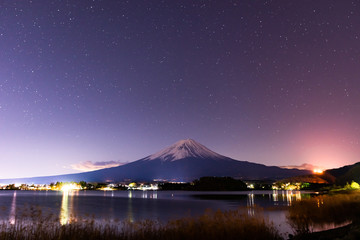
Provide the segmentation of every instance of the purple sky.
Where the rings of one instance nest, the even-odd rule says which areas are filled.
[[[255,1],[251,0],[233,1],[106,1],[2,0],[0,7],[0,178],[36,176],[78,172],[81,166],[95,166],[134,161],[151,154],[181,139],[192,138],[218,153],[237,159],[272,165],[299,165],[306,163],[331,168],[360,161],[360,1],[305,0],[301,1]]]

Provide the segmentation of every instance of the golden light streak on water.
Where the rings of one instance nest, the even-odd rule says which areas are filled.
[[[60,214],[60,224],[63,225],[67,224],[69,221],[69,214],[68,203],[69,201],[68,197],[69,195],[69,191],[63,191],[63,195],[62,200]]]
[[[132,204],[132,200],[133,194],[131,190],[130,190],[128,194],[128,208],[127,217],[128,219],[131,223],[134,222],[133,208]]]
[[[286,191],[287,205],[290,206],[291,206],[292,202],[292,191],[290,190],[291,191]]]
[[[278,190],[273,190],[272,196],[274,204],[274,205],[278,205],[278,201],[279,201],[278,197],[279,193],[278,195]]]
[[[16,191],[14,191],[11,207],[10,211],[9,220],[10,224],[15,224],[16,220]]]
[[[296,193],[296,201],[300,201],[302,199],[301,194],[300,190],[299,192],[298,190]]]

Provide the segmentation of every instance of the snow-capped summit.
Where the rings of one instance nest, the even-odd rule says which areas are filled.
[[[187,140],[181,140],[177,142],[169,147],[162,150],[156,153],[145,158],[144,160],[149,160],[160,159],[163,161],[174,161],[182,159],[191,157],[198,158],[205,158],[210,159],[219,158],[223,158],[225,157],[212,151],[194,140],[190,139],[185,139]]]

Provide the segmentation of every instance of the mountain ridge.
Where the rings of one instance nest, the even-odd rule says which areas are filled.
[[[336,179],[336,183],[342,185],[347,184],[345,183],[350,183],[353,181],[360,183],[360,162],[356,162],[356,163],[350,165],[346,165],[338,168],[330,169],[326,170],[325,173],[329,174],[335,177]]]
[[[60,181],[67,182],[73,181],[100,182],[120,182],[132,180],[139,181],[154,181],[154,179],[158,179],[174,181],[190,181],[205,176],[228,176],[240,179],[280,179],[300,175],[309,174],[308,170],[288,169],[284,169],[274,166],[267,166],[262,164],[245,161],[239,161],[219,154],[207,148],[203,145],[190,138],[185,140],[181,140],[164,149],[146,157],[130,163],[120,166],[87,172],[61,175],[28,178],[6,179],[0,180],[0,183],[8,182],[12,183],[14,182],[42,184]]]

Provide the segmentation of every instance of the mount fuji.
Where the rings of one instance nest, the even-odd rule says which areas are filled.
[[[309,174],[310,172],[305,170],[291,169],[284,169],[279,167],[235,160],[212,151],[201,144],[191,139],[179,141],[167,148],[144,158],[121,166],[98,170],[90,172],[44,177],[38,177],[22,179],[16,179],[17,182],[30,183],[47,183],[59,181],[76,181],[99,182],[121,182],[126,180],[141,181],[152,181],[156,179],[180,181],[190,181],[205,176],[228,176],[241,179],[251,179],[255,180],[266,179],[274,179],[274,180],[291,177],[299,175]],[[15,178],[14,179],[1,180],[0,182],[14,182]]]

